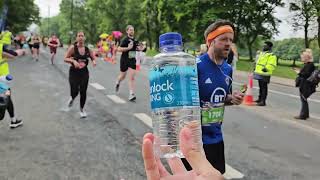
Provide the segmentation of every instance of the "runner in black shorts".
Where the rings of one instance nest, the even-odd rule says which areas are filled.
[[[38,35],[34,35],[32,38],[32,45],[33,43],[32,48],[33,60],[34,58],[37,62],[39,60],[39,56],[40,50],[39,52],[40,44],[40,37]]]
[[[127,35],[122,41],[120,47],[118,47],[117,51],[122,52],[121,58],[120,61],[120,74],[116,82],[116,92],[119,92],[120,82],[125,79],[128,69],[129,71],[129,100],[133,102],[136,98],[134,91],[135,87],[135,83],[136,63],[136,51],[141,51],[145,48],[143,46],[139,46],[139,42],[134,39],[134,28],[132,25],[128,25],[126,29]]]
[[[87,115],[84,109],[85,104],[86,100],[87,89],[89,80],[89,72],[87,67],[89,63],[89,58],[91,59],[94,67],[96,66],[95,56],[93,54],[89,49],[89,48],[84,45],[85,37],[84,33],[82,32],[78,32],[77,35],[77,42],[69,48],[65,56],[65,62],[71,64],[69,71],[69,75],[70,93],[71,97],[69,101],[68,102],[68,106],[71,107],[75,98],[76,98],[80,91],[80,114],[81,118],[85,118]]]

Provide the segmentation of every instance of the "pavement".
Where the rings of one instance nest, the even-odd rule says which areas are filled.
[[[7,116],[0,124],[0,179],[27,180],[98,180],[102,179],[113,180],[136,180],[146,179],[141,156],[141,140],[144,133],[152,131],[152,123],[149,100],[148,68],[151,60],[144,62],[142,69],[138,74],[136,80],[137,94],[137,102],[128,102],[128,89],[126,80],[122,83],[118,94],[114,92],[114,84],[119,71],[119,64],[113,65],[99,60],[96,68],[89,67],[90,73],[90,84],[88,90],[88,99],[86,107],[88,118],[80,119],[78,97],[71,109],[65,108],[69,96],[68,71],[69,66],[63,62],[64,50],[60,48],[54,65],[50,65],[48,51],[42,48],[40,62],[35,62],[28,56],[16,60],[10,63],[11,72],[15,79],[12,85],[13,93],[13,99],[18,116],[24,118],[24,126],[13,130],[8,128],[9,120]],[[292,118],[299,111],[300,105],[297,89],[291,86],[274,83],[270,83],[267,107],[245,106],[232,106],[226,108],[224,126],[223,124],[227,167],[226,179],[263,180],[319,180],[320,155],[319,157],[320,141],[320,93],[315,93],[309,100],[311,116],[307,121],[297,121]],[[234,78],[234,89],[238,89],[240,85],[248,81],[247,74],[241,75],[236,74]],[[254,85],[253,94],[257,96],[257,87]]]

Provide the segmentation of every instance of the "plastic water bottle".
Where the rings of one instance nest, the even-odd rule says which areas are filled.
[[[4,93],[10,88],[9,85],[10,81],[14,78],[10,75],[6,75],[4,76],[0,76],[0,94]]]
[[[194,57],[182,51],[182,36],[178,33],[167,33],[162,35],[159,37],[160,49],[161,53],[155,56],[149,72],[150,90],[150,99],[152,111],[153,123],[153,130],[155,137],[154,146],[156,155],[162,158],[184,157],[179,146],[179,133],[182,128],[187,125],[192,127],[193,138],[196,144],[197,145],[202,146],[201,131],[200,108],[198,82],[196,63]]]

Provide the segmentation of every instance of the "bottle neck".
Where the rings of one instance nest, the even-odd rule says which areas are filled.
[[[160,47],[160,51],[161,53],[172,52],[181,52],[183,49],[183,47],[179,45],[168,45]]]

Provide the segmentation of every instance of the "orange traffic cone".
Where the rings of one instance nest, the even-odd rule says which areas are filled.
[[[249,83],[248,83],[249,85],[244,98],[243,104],[250,106],[254,105],[253,94],[252,90],[253,88],[253,74],[251,74],[253,73],[249,74]]]
[[[136,71],[140,71],[141,69],[141,67],[139,63],[137,66],[136,64]]]

